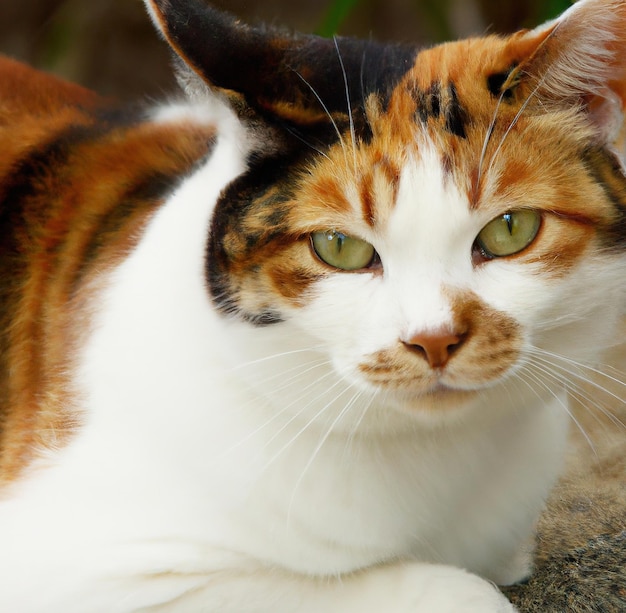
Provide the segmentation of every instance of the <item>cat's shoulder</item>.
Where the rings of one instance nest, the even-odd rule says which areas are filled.
[[[4,177],[13,172],[16,162],[25,155],[71,125],[92,123],[94,110],[105,105],[106,101],[95,93],[85,88],[0,54],[0,135],[3,145],[0,155],[0,177]],[[0,179],[4,183],[5,179]]]

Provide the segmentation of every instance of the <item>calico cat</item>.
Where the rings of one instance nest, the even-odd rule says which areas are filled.
[[[559,471],[569,424],[563,371],[593,364],[602,349],[621,340],[617,332],[626,297],[626,201],[624,104],[626,100],[626,0],[582,0],[552,23],[507,37],[489,36],[424,49],[341,38],[332,40],[249,27],[197,0],[145,0],[150,16],[173,51],[186,100],[145,109],[121,109],[80,88],[5,59],[0,62],[0,475],[0,610],[27,613],[217,612],[222,613],[493,613],[514,610],[493,585],[520,582],[531,572],[533,526]]]

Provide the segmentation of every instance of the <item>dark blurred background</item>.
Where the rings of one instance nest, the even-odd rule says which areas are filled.
[[[129,98],[141,95],[158,96],[174,88],[168,52],[155,33],[140,0],[0,0],[0,52],[4,53],[92,88],[103,94]],[[570,5],[570,0],[310,0],[305,2],[296,0],[217,0],[214,5],[232,12],[251,22],[263,21],[306,32],[363,36],[383,40],[415,41],[424,45],[469,35],[490,32],[509,32],[522,27],[531,27],[559,13]]]

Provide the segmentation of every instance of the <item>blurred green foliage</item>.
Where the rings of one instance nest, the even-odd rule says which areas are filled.
[[[342,24],[348,16],[354,7],[358,4],[360,0],[335,0],[329,8],[323,22],[316,32],[322,36],[330,37],[338,33]]]
[[[454,38],[454,28],[451,23],[451,7],[454,0],[413,0],[422,10],[428,19],[435,38],[443,40]],[[334,0],[328,9],[323,21],[317,29],[317,33],[323,36],[329,37],[341,32],[342,25],[354,9],[359,5],[364,4],[363,0]],[[536,25],[555,17],[572,5],[572,0],[531,0],[530,5],[529,25]],[[484,8],[494,4],[492,0],[488,0],[479,4]]]
[[[539,21],[545,21],[555,17],[567,9],[573,3],[569,0],[543,0],[543,2],[538,3],[539,11],[538,13]]]

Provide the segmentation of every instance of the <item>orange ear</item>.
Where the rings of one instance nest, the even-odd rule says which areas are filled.
[[[599,140],[605,144],[618,144],[623,135],[624,109],[626,102],[626,0],[580,0],[557,19],[520,37],[518,44],[527,44],[535,40],[534,53],[519,65],[518,77],[525,83],[525,95],[534,95],[541,104],[582,105],[597,133]]]
[[[277,30],[247,26],[232,16],[209,6],[202,0],[144,0],[155,24],[178,57],[209,86],[224,93],[231,99],[295,124],[306,125],[322,120],[327,121],[330,114],[348,114],[348,108],[360,105],[369,93],[384,91],[391,86],[413,65],[416,48],[377,44],[373,42],[342,38],[334,40],[314,36],[292,35]]]

